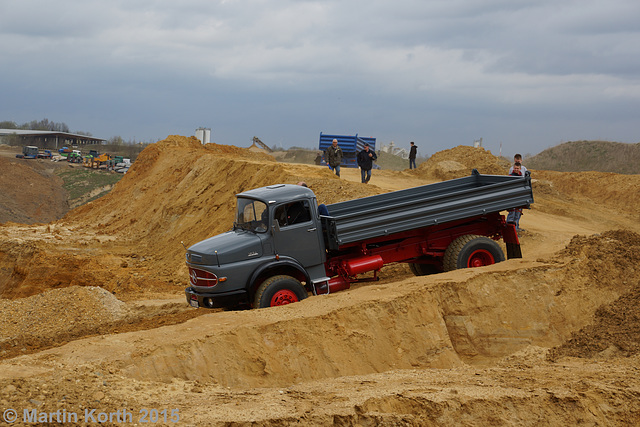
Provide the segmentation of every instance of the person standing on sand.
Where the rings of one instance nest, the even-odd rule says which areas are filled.
[[[415,146],[414,141],[410,142],[410,150],[409,157],[410,169],[416,169],[416,160],[415,162],[417,155],[417,146]]]
[[[377,156],[373,150],[370,150],[368,142],[364,144],[364,149],[358,153],[357,158],[358,165],[361,169],[361,182],[367,184],[371,178],[371,170],[373,166],[373,161],[377,160]]]
[[[508,211],[507,220],[506,218],[507,223],[511,223],[515,224],[516,230],[517,232],[526,231],[520,228],[519,223],[520,219],[522,215],[522,208],[517,208],[515,209],[509,209]],[[509,173],[510,176],[524,176],[524,174],[521,170],[522,167],[520,162],[515,162],[513,166],[510,168]]]
[[[327,148],[325,152],[325,158],[328,165],[331,170],[334,170],[337,176],[340,177],[340,167],[343,157],[343,153],[341,149],[338,145],[338,140],[333,138],[332,145]]]

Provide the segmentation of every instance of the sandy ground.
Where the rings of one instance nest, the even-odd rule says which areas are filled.
[[[192,309],[184,302],[183,291],[187,281],[183,246],[227,230],[232,222],[234,193],[272,183],[306,181],[324,204],[468,175],[473,167],[484,173],[501,173],[505,165],[485,150],[461,146],[435,155],[416,171],[374,171],[370,185],[360,184],[358,170],[343,169],[341,180],[322,167],[278,163],[266,155],[212,143],[203,148],[195,139],[173,136],[146,149],[109,195],[73,210],[59,221],[30,225],[8,222],[0,225],[0,405],[4,417],[17,413],[16,426],[35,419],[59,424],[97,422],[108,425],[139,424],[157,420],[160,425],[210,425],[539,425],[543,424],[636,425],[640,422],[640,304],[640,227],[636,211],[640,196],[640,176],[590,172],[579,174],[533,171],[535,203],[521,219],[523,257],[480,269],[468,269],[415,278],[404,265],[384,267],[379,282],[277,308],[241,311]]]

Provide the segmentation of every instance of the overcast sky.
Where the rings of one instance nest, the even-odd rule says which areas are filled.
[[[563,142],[586,139],[635,143],[640,142],[640,0],[325,0],[107,0],[0,0],[0,119],[21,123],[44,119],[68,125],[71,131],[86,131],[97,137],[154,142],[173,134],[191,136],[199,126],[211,128],[211,142],[248,147],[255,135],[268,145],[316,147],[320,132],[377,137],[378,144],[407,146],[414,140],[422,156],[482,139],[484,148],[509,156],[515,152],[534,154]]]

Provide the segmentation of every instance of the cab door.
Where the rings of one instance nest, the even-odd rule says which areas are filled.
[[[309,200],[300,200],[277,206],[274,211],[274,221],[277,221],[279,226],[274,233],[275,251],[280,255],[284,255],[289,256],[297,260],[302,266],[306,268],[325,263],[324,245],[321,241],[321,231],[314,220]]]

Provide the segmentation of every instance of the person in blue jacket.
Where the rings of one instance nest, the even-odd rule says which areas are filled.
[[[373,161],[377,160],[377,156],[373,150],[370,150],[368,143],[364,143],[364,149],[359,152],[357,156],[357,161],[358,165],[361,169],[361,183],[368,183],[371,178],[371,170],[373,166]]]

